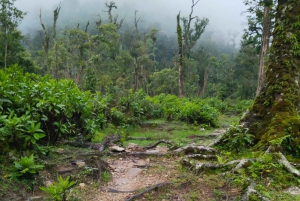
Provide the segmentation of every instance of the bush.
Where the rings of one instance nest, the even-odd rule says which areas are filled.
[[[44,77],[29,73],[23,74],[21,70],[16,66],[0,71],[0,109],[3,111],[0,114],[0,144],[7,148],[11,147],[15,147],[20,150],[25,149],[32,149],[37,142],[47,144],[52,144],[63,138],[76,137],[79,135],[87,140],[92,138],[95,133],[99,130],[102,124],[106,122],[106,118],[104,114],[107,110],[107,104],[106,100],[102,100],[100,94],[80,91],[74,82],[70,80],[62,80],[58,81],[50,78],[48,76]]]
[[[38,173],[38,171],[44,168],[44,165],[40,164],[36,164],[33,154],[29,157],[20,157],[22,158],[18,161],[15,161],[14,164],[13,168],[11,168],[11,171],[9,175],[8,175],[10,178],[17,179],[19,178],[32,180],[34,175]]]

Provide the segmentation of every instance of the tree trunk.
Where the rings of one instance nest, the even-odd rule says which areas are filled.
[[[204,74],[203,85],[201,95],[204,99],[205,96],[207,83],[208,77],[207,67],[206,66]]]
[[[258,85],[257,83],[257,86],[256,95],[258,95],[263,87],[264,87],[266,83],[265,66],[265,62],[267,53],[269,49],[269,41],[271,34],[271,19],[270,12],[271,8],[270,5],[266,5],[264,8],[263,30],[262,37],[262,42],[260,51],[259,62]]]
[[[182,29],[180,23],[180,14],[178,14],[177,17],[177,30],[178,46],[179,63],[178,76],[179,91],[179,95],[178,93],[179,98],[182,98],[183,96],[183,77],[182,72],[183,64],[183,60],[182,43]]]
[[[55,67],[54,72],[54,77],[57,81],[58,79],[58,69],[59,71],[58,66],[58,44],[56,43],[54,44],[55,58],[55,65],[54,69]]]
[[[138,68],[139,70],[138,65],[137,60],[138,59],[134,58],[134,87],[133,91],[136,92],[138,88]]]
[[[262,89],[260,93],[256,98],[253,105],[240,121],[249,125],[249,132],[255,135],[258,148],[266,148],[271,144],[276,144],[286,151],[291,151],[299,154],[300,136],[299,130],[300,128],[300,122],[298,118],[297,111],[299,104],[299,88],[300,66],[300,27],[299,23],[300,9],[300,0],[293,1],[289,0],[278,0],[275,27],[273,34],[273,40],[267,65],[266,72],[266,86]],[[291,137],[283,143],[283,138]]]
[[[7,68],[7,60],[8,50],[8,46],[7,41],[9,40],[6,40],[5,47],[4,60],[4,67]]]

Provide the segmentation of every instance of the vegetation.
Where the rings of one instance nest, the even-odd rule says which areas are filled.
[[[123,150],[130,143],[137,143],[138,148],[144,152],[160,143],[166,143],[169,150],[162,161],[171,159],[172,169],[158,163],[148,174],[160,172],[170,177],[169,182],[153,197],[149,191],[145,198],[176,199],[164,191],[176,191],[186,184],[184,199],[197,201],[201,195],[199,188],[206,187],[210,193],[209,199],[264,200],[294,200],[299,197],[281,193],[289,187],[299,185],[300,172],[294,167],[299,167],[299,85],[299,31],[300,9],[299,1],[246,0],[245,4],[250,6],[248,12],[256,14],[249,17],[249,29],[245,31],[240,49],[235,44],[235,35],[231,36],[231,42],[213,41],[212,33],[204,32],[209,20],[193,16],[193,10],[199,1],[193,0],[189,17],[177,17],[177,35],[168,35],[151,24],[144,26],[136,10],[132,27],[112,12],[118,8],[115,2],[105,3],[107,18],[100,17],[94,20],[96,26],[90,28],[90,23],[69,27],[59,24],[60,5],[53,12],[53,26],[49,28],[40,11],[41,30],[26,39],[17,28],[25,14],[13,6],[14,0],[0,0],[0,135],[0,184],[4,187],[0,191],[0,196],[8,196],[9,188],[13,191],[20,186],[33,192],[38,186],[54,200],[78,200],[76,193],[83,193],[86,183],[107,182],[115,176],[110,174],[107,161],[114,160],[112,150],[104,149],[112,144]],[[274,28],[272,45],[268,53],[270,34]],[[49,184],[43,180],[54,178],[58,180]],[[77,160],[77,156],[86,156],[85,160]],[[69,175],[73,170],[77,173]]]

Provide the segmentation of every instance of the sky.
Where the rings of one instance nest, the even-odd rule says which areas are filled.
[[[15,4],[19,9],[27,13],[20,27],[25,33],[33,30],[40,29],[39,14],[41,8],[43,17],[44,18],[52,18],[52,11],[61,3],[62,8],[60,17],[58,23],[61,21],[68,21],[76,23],[84,18],[91,18],[98,15],[105,16],[107,15],[102,11],[106,9],[103,3],[111,1],[101,0],[17,0]],[[114,0],[114,1],[118,7],[117,11],[120,18],[125,17],[125,22],[129,23],[133,23],[132,17],[136,9],[138,12],[138,16],[141,17],[141,22],[148,23],[158,22],[161,24],[159,28],[176,33],[176,16],[180,11],[182,16],[188,16],[190,12],[192,0]],[[210,30],[228,35],[228,32],[235,32],[240,37],[247,25],[246,15],[241,13],[247,9],[242,0],[200,0],[198,4],[194,7],[194,16],[205,17],[209,19],[209,24],[206,30]],[[68,18],[69,15],[70,19],[61,19],[64,18]],[[77,15],[76,13],[82,13]]]

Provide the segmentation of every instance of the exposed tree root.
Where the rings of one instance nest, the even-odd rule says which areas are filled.
[[[152,145],[147,146],[143,147],[141,147],[145,150],[151,149],[156,147],[157,146],[162,143],[168,144],[172,146],[173,146],[173,143],[168,140],[161,140],[157,142]]]
[[[211,139],[215,138],[219,136],[219,134],[211,134],[207,135],[191,135],[186,138],[193,139],[198,139],[202,140]]]
[[[213,154],[217,152],[214,148],[202,146],[202,145],[191,144],[186,146],[185,146],[181,148],[179,148],[173,151],[173,153],[182,153],[186,154],[193,153],[211,153]]]
[[[135,164],[133,167],[141,168],[145,168],[152,167],[152,165],[148,164],[143,165],[139,165]]]
[[[254,160],[258,160],[256,159],[243,159],[239,161],[238,165],[234,166],[236,167],[232,169],[232,172],[236,172],[238,170],[242,168],[252,160],[253,161]],[[233,162],[232,160],[231,162]]]
[[[102,190],[100,191],[105,191],[113,193],[133,193],[137,191],[137,190],[124,191],[111,188],[108,188],[108,190]]]
[[[210,155],[196,154],[190,154],[192,155],[187,155],[183,158],[188,159],[209,159],[207,160],[212,159],[217,159],[217,156],[215,155]]]
[[[223,164],[217,163],[207,163],[199,162],[195,164],[191,162],[189,157],[185,157],[182,161],[182,164],[194,169],[195,169],[196,174],[198,174],[200,170],[207,169],[215,169],[223,167],[232,166],[236,164],[238,164],[231,170],[234,172],[247,165],[250,161],[255,161],[259,159],[248,159],[234,160]]]
[[[282,164],[287,170],[289,172],[298,177],[300,176],[300,172],[295,168],[291,165],[291,164],[281,152],[279,152],[280,160],[279,158],[278,163]]]
[[[139,193],[129,197],[130,198],[125,199],[125,201],[131,201],[135,199],[139,198],[144,195],[144,194],[157,189],[160,188],[167,186],[173,183],[166,182],[164,183],[160,183],[152,186],[148,188],[147,188]]]
[[[68,145],[78,147],[89,148],[100,151],[101,152],[106,148],[104,147],[115,145],[115,143],[120,142],[120,136],[115,134],[114,135],[110,135],[104,138],[104,140],[100,143],[81,142],[73,141],[66,141],[62,144],[66,144]]]
[[[251,194],[257,194],[259,198],[263,201],[270,201],[269,199],[265,197],[256,190],[254,189],[256,188],[254,188],[256,184],[250,179],[247,180],[251,183],[250,184],[247,189],[241,200],[242,201],[248,201]]]
[[[223,137],[227,132],[225,129],[224,132],[220,133],[216,139],[208,145],[208,147],[212,147],[216,145],[220,142],[221,142],[221,141]]]

